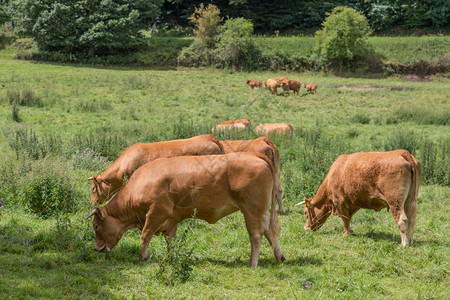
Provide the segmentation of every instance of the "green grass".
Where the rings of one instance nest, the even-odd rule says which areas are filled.
[[[386,59],[390,61],[402,63],[412,63],[421,60],[430,60],[442,55],[450,54],[450,36],[424,36],[422,37],[369,37],[369,44]],[[309,56],[314,53],[315,45],[315,41],[313,37],[258,37],[254,39],[257,45],[266,53],[273,54],[278,52],[290,56]]]
[[[433,82],[407,82],[395,77],[384,79],[339,78],[306,73],[237,73],[230,71],[181,69],[177,71],[141,70],[126,68],[96,68],[0,59],[0,90],[0,200],[6,204],[0,211],[0,298],[281,298],[364,298],[394,298],[398,299],[431,298],[446,299],[450,294],[449,266],[450,258],[448,224],[450,189],[448,112],[450,108],[450,80],[436,77]],[[166,249],[162,237],[155,237],[150,244],[150,260],[142,266],[137,261],[141,238],[137,230],[129,231],[109,254],[93,251],[94,232],[89,221],[83,219],[91,211],[88,177],[103,170],[104,163],[93,154],[82,156],[78,151],[89,146],[96,148],[111,161],[127,146],[133,143],[172,139],[206,132],[219,121],[237,118],[249,118],[253,126],[268,122],[290,122],[295,129],[293,142],[278,138],[274,139],[280,150],[287,216],[280,216],[282,230],[280,242],[287,261],[280,265],[276,264],[267,242],[263,241],[258,269],[247,268],[250,246],[242,215],[236,213],[211,226],[197,220],[188,233],[188,241],[194,249],[191,275],[187,282],[168,286],[155,278]],[[413,246],[405,249],[400,246],[399,232],[390,213],[361,210],[352,221],[355,236],[344,238],[342,221],[333,215],[320,230],[313,233],[304,231],[305,216],[293,205],[305,196],[314,195],[332,161],[340,154],[361,151],[384,150],[399,145],[412,146],[420,160],[427,163],[418,199],[419,208]],[[48,171],[63,177],[77,193],[71,213],[43,219],[29,212],[19,200],[26,183]],[[267,89],[251,90],[245,83],[246,79],[262,80],[284,75],[302,82],[319,84],[317,95],[307,95],[302,87],[299,96],[271,96]],[[13,122],[8,90],[31,90],[43,102],[41,107],[19,106],[20,123]],[[19,149],[45,149],[47,154],[37,159],[16,154],[8,144],[20,128],[32,129],[38,140],[28,138]],[[244,133],[240,137],[256,137],[251,133]]]

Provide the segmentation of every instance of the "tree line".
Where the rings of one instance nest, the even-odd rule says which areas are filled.
[[[271,34],[276,30],[290,34],[319,28],[328,13],[338,6],[345,6],[353,8],[361,12],[368,18],[370,27],[377,32],[398,27],[407,29],[440,28],[447,28],[450,24],[450,0],[424,0],[420,1],[404,0],[330,0],[326,1],[318,0],[221,0],[212,1],[192,0],[168,0],[163,3],[159,20],[163,23],[168,23],[172,25],[189,26],[188,18],[200,3],[211,3],[218,7],[224,16],[231,18],[242,17],[251,21],[254,25],[255,32],[261,34]]]

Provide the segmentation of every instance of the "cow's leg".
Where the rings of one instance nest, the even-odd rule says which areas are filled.
[[[409,238],[407,234],[408,233],[409,221],[403,208],[398,205],[392,205],[391,204],[390,209],[395,221],[397,224],[399,228],[401,237],[401,245],[406,247],[409,243]]]
[[[358,208],[349,208],[348,210],[344,210],[343,214],[341,216],[344,226],[344,235],[346,236],[353,235],[353,232],[350,227],[350,224],[352,216],[360,209]]]
[[[162,209],[158,209],[153,207],[147,214],[146,219],[144,226],[142,230],[141,239],[142,237],[142,243],[139,255],[139,259],[141,263],[147,259],[148,255],[148,246],[153,235],[158,231],[160,227],[166,220],[169,215],[167,214],[166,210]]]
[[[280,186],[277,187],[277,198],[278,208],[278,212],[280,215],[284,215],[287,213],[285,213],[282,199],[283,191],[280,184]]]
[[[407,232],[406,232],[409,243],[413,242],[412,241],[412,237],[414,232],[416,216],[417,212],[417,202],[410,199],[407,199],[406,203],[405,204],[405,208],[406,216],[408,220],[408,225]]]
[[[267,214],[263,215],[264,235],[268,241],[271,246],[273,250],[274,255],[278,263],[284,262],[285,261],[285,257],[284,257],[279,243],[278,236],[277,232],[274,232],[270,227],[269,217]]]
[[[247,210],[246,212],[242,211],[243,213],[250,239],[251,247],[251,252],[249,264],[250,267],[256,267],[258,263],[259,254],[262,237],[265,231],[261,217],[251,213]]]

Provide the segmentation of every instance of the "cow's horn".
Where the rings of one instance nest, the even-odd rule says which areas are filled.
[[[94,214],[95,214],[97,209],[93,209],[88,215],[85,219],[91,218],[90,217]]]
[[[93,180],[95,178],[92,176],[87,179],[89,180]]]
[[[303,201],[298,203],[294,206],[299,206],[305,204],[305,201]]]

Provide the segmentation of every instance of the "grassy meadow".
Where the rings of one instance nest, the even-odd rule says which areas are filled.
[[[47,64],[13,60],[7,51],[0,59],[0,201],[5,204],[0,210],[0,298],[101,298],[152,299],[195,298],[244,299],[269,298],[286,299],[337,298],[444,299],[450,297],[450,237],[449,233],[450,195],[450,79],[438,76],[427,82],[410,82],[398,77],[379,79],[325,76],[311,73],[251,73],[206,69],[155,70]],[[138,142],[150,142],[187,137],[210,132],[210,128],[220,121],[247,117],[255,128],[259,123],[288,122],[295,128],[293,141],[273,137],[280,151],[286,215],[279,217],[282,229],[280,241],[287,262],[277,265],[266,240],[262,244],[258,269],[249,269],[250,244],[242,215],[238,212],[211,226],[198,219],[181,223],[175,256],[168,257],[163,237],[154,237],[150,244],[148,263],[138,264],[140,234],[138,230],[129,230],[110,253],[94,252],[94,232],[90,221],[84,219],[91,209],[88,177],[100,173],[128,146]],[[401,248],[398,228],[389,212],[359,211],[352,220],[353,237],[344,238],[342,221],[333,215],[319,231],[313,233],[303,230],[305,218],[301,209],[293,205],[305,197],[313,196],[333,161],[341,154],[362,151],[383,151],[404,148],[415,154],[422,163],[422,184],[419,191],[417,220],[413,247]],[[303,87],[298,95],[271,95],[267,89],[250,89],[245,83],[246,79],[261,80],[282,75],[318,86],[317,95],[306,94]],[[251,132],[219,134],[218,139],[257,137]],[[42,207],[42,203],[52,204],[52,210]],[[61,198],[56,204],[49,195]]]

